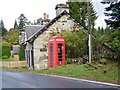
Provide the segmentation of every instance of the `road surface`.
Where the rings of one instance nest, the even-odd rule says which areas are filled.
[[[2,78],[0,78],[1,81],[2,79],[2,88],[113,88],[117,90],[119,89],[119,86],[109,85],[94,83],[86,81],[84,81],[77,79],[72,79],[61,77],[46,75],[40,74],[36,74],[19,72],[3,71],[2,72]]]

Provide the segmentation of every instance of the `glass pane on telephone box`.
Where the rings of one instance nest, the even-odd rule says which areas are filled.
[[[61,61],[62,61],[62,44],[58,44],[58,60]]]
[[[50,67],[53,67],[53,44],[51,42],[50,47]]]

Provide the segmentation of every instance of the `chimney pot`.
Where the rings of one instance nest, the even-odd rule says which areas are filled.
[[[45,21],[47,18],[47,14],[45,13],[43,13],[43,17]]]
[[[49,14],[47,14],[47,19],[49,19]]]

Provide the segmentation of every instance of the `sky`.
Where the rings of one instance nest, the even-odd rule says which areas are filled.
[[[43,17],[43,13],[45,13],[49,14],[49,18],[52,19],[56,16],[55,7],[56,5],[60,3],[64,3],[64,5],[67,0],[0,0],[1,5],[0,6],[0,20],[1,18],[4,22],[5,28],[7,28],[9,30],[11,28],[13,28],[15,20],[16,19],[20,16],[21,13],[23,13],[28,19],[29,20],[33,22],[35,20],[41,17]],[[97,12],[99,16],[97,20],[96,21],[96,25],[95,27],[101,26],[99,27],[105,27],[106,25],[104,21],[104,18],[106,18],[103,13],[105,12],[103,12],[104,10],[104,6],[106,6],[101,4],[100,5],[99,0],[96,3],[95,0],[91,0],[93,1],[93,6],[94,4],[95,9]]]

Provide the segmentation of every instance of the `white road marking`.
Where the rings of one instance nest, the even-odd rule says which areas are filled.
[[[70,77],[62,76],[53,75],[45,74],[40,74],[43,75],[56,77],[59,77],[69,79],[75,80],[79,80],[87,82],[99,84],[112,86],[119,87],[120,87],[120,85],[116,84],[109,83],[96,81],[89,80],[83,79],[74,78]]]

